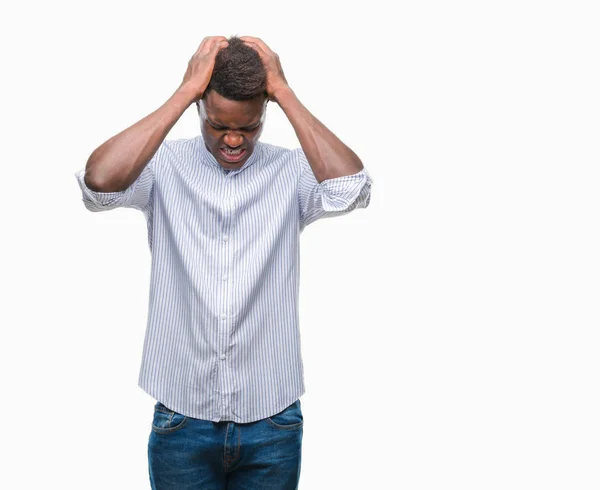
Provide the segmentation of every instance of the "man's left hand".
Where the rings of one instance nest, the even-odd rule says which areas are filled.
[[[277,102],[277,96],[281,91],[290,90],[282,68],[278,55],[271,50],[261,39],[248,36],[243,36],[239,38],[250,47],[257,51],[265,67],[267,78],[267,93],[270,100]]]

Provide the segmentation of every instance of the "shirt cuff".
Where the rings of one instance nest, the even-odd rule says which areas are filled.
[[[77,180],[83,194],[84,202],[92,202],[101,206],[109,206],[118,202],[122,202],[128,193],[130,194],[134,191],[135,183],[125,190],[116,192],[99,192],[91,190],[86,184],[84,179],[85,173],[85,168],[75,173]]]
[[[322,192],[322,206],[325,211],[343,211],[349,208],[360,196],[365,208],[368,204],[370,197],[370,188],[373,181],[367,170],[364,168],[355,174],[323,180],[320,185]]]

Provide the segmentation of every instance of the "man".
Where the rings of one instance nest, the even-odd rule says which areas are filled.
[[[359,158],[301,104],[286,81],[278,56],[258,38],[206,37],[190,61],[182,83],[165,105],[97,148],[77,176],[86,208],[94,212],[129,206],[145,212],[152,258],[149,315],[138,385],[157,400],[148,448],[150,481],[153,489],[296,489],[299,481],[303,422],[299,397],[305,392],[298,323],[299,237],[302,230],[317,219],[344,214],[369,204],[371,181]],[[302,148],[294,151],[259,142],[268,101],[278,102],[294,128]],[[201,137],[164,141],[166,135],[185,110],[195,102],[201,119]]]

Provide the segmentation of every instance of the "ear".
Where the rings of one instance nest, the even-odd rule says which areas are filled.
[[[205,113],[204,103],[202,100],[196,102],[197,110],[198,114],[201,119],[203,118]]]

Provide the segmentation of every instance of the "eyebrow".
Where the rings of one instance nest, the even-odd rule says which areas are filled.
[[[207,114],[205,117],[206,120],[211,126],[225,129],[227,127],[226,126],[220,123],[215,121],[211,121],[211,118],[210,120]],[[262,117],[257,121],[253,122],[238,129],[247,129],[249,128],[253,129],[256,127],[261,123]]]

